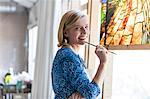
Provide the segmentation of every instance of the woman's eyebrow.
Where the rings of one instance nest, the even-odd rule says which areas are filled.
[[[73,25],[75,26],[79,26],[82,27],[80,25]]]
[[[81,25],[73,25],[76,26],[83,27]],[[87,26],[88,26],[88,24],[84,25]]]

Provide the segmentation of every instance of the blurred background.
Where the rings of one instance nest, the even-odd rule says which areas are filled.
[[[107,48],[112,51],[118,55],[110,54],[109,55],[108,69],[104,83],[102,87],[102,93],[97,99],[150,99],[150,87],[149,85],[150,81],[148,77],[150,74],[149,70],[150,70],[149,64],[150,54],[149,37],[150,31],[148,30],[150,27],[149,23],[150,17],[150,5],[150,0],[83,0],[0,0],[0,99],[53,99],[54,95],[51,83],[51,65],[56,52],[58,50],[57,43],[57,32],[60,20],[62,16],[66,11],[71,10],[79,10],[88,15],[89,17],[89,23],[90,33],[88,38],[88,42],[98,45],[101,44],[105,45],[104,42],[108,45]],[[89,45],[84,45],[80,51],[80,56],[85,60],[86,68],[90,78],[93,78],[99,63],[97,58],[95,54],[94,55],[95,48]],[[121,33],[131,33],[130,29],[128,28],[133,22],[132,18],[135,17],[135,13],[138,15],[137,21],[142,20],[145,21],[135,23],[137,29],[142,32],[136,33],[141,35],[137,37],[139,42],[141,42],[136,45],[132,44],[128,38],[122,40],[128,43],[118,43],[122,41],[119,37],[126,37],[126,34],[122,35]],[[105,29],[109,29],[107,39],[103,36],[106,32]],[[107,23],[108,27],[106,27],[107,17],[109,16],[109,24]],[[144,14],[139,14],[139,12],[133,12],[135,11],[139,11]],[[144,41],[139,38],[143,37]],[[108,7],[110,11],[107,12]],[[124,13],[127,15],[123,17]],[[141,23],[143,25],[136,25]],[[122,30],[119,32],[121,27]],[[128,17],[130,21],[127,20]],[[104,37],[106,40],[105,42]]]

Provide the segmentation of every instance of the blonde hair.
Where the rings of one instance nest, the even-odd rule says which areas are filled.
[[[75,23],[76,22],[83,17],[86,16],[86,15],[78,11],[72,10],[67,12],[62,16],[62,18],[59,26],[58,35],[58,47],[60,47],[67,44],[67,38],[65,38],[64,33],[65,33],[67,29],[71,28]]]

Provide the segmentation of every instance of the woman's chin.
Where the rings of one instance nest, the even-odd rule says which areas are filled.
[[[80,41],[80,44],[83,45],[84,45],[86,41]]]

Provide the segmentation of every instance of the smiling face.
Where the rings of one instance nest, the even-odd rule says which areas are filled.
[[[65,37],[68,38],[69,44],[70,45],[73,47],[79,47],[79,46],[84,44],[88,36],[89,30],[88,20],[87,16],[83,16],[85,17],[82,17],[73,24],[71,28],[70,26],[69,30],[68,28],[64,34]]]

